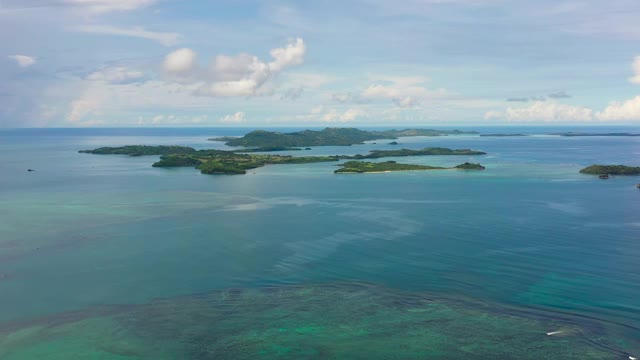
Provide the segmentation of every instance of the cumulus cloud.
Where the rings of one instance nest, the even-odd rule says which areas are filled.
[[[490,111],[485,114],[485,119],[489,120],[494,119],[501,119],[512,122],[534,122],[538,121],[549,122],[578,121],[589,121],[593,119],[593,110],[589,108],[569,105],[550,101],[548,102],[538,101],[526,107],[517,107],[519,108],[509,107],[503,111]]]
[[[87,116],[97,110],[99,104],[97,100],[86,98],[78,99],[71,102],[68,117],[67,115],[67,120],[72,123],[77,123]]]
[[[640,85],[640,56],[636,56],[632,64],[632,69],[634,74],[635,75],[630,78],[629,79],[630,82],[634,84]]]
[[[192,50],[188,48],[183,48],[172,52],[167,55],[166,56],[163,63],[163,68],[168,74],[178,76],[182,76],[187,75],[192,72],[196,65],[196,60],[197,54]]]
[[[172,46],[176,45],[181,37],[180,34],[172,32],[156,32],[147,30],[143,27],[137,26],[129,28],[123,28],[107,25],[86,25],[82,26],[78,26],[71,29],[75,31],[87,33],[107,35],[122,36],[140,38],[154,41],[165,46]]]
[[[444,89],[431,90],[421,85],[427,80],[421,77],[386,77],[381,79],[383,83],[371,85],[363,91],[362,96],[365,99],[384,99],[391,100],[396,106],[403,107],[414,107],[424,100],[446,96],[449,93]]]
[[[323,108],[312,108],[312,114],[321,114],[320,120],[324,122],[334,123],[339,122],[350,122],[362,117],[366,116],[366,112],[364,110],[356,108],[351,108],[341,112],[335,109],[331,109],[321,115]]]
[[[8,56],[8,58],[16,62],[17,65],[23,68],[26,68],[31,66],[35,64],[37,60],[33,57],[25,55],[21,55],[15,54],[17,55],[12,55]]]
[[[92,81],[101,81],[113,84],[124,84],[136,81],[144,78],[144,73],[140,71],[128,69],[127,67],[121,66],[117,66],[113,67],[107,67],[96,71],[88,75],[85,79]]]
[[[603,121],[612,121],[635,120],[640,120],[640,96],[636,96],[635,98],[621,102],[616,101],[612,102],[602,111],[596,114],[596,119]]]
[[[245,120],[245,113],[243,112],[235,112],[237,113],[227,115],[219,119],[220,124],[221,123],[236,123],[234,124],[243,123]]]
[[[565,122],[588,121],[605,121],[609,122],[622,121],[640,121],[640,95],[631,99],[623,101],[612,101],[601,111],[597,111],[588,107],[576,106],[560,103],[555,101],[536,102],[524,107],[509,107],[503,111],[494,110],[486,112],[484,118],[487,120],[498,119],[513,122]]]
[[[196,57],[195,51],[186,48],[175,51],[166,57],[163,65],[165,72],[172,77],[183,82],[201,84],[195,94],[203,96],[224,97],[247,96],[257,95],[267,82],[289,67],[303,63],[306,47],[302,39],[298,38],[289,42],[285,47],[272,49],[270,53],[273,61],[268,62],[262,61],[256,56],[248,54],[240,54],[235,56],[219,55],[214,58],[207,69],[199,68],[195,61]]]

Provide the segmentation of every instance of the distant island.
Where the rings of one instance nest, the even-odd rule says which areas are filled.
[[[185,154],[191,154],[197,152],[194,148],[182,146],[168,146],[164,145],[160,146],[134,145],[127,145],[129,146],[115,147],[103,147],[90,150],[80,150],[79,153],[102,154],[114,154],[134,156],[153,155]]]
[[[640,175],[640,167],[636,167],[621,165],[602,165],[596,164],[587,167],[580,170],[580,173],[594,175]]]
[[[367,155],[340,156],[344,159],[373,159],[387,157],[421,156],[424,155],[485,155],[485,152],[466,149],[452,149],[446,148],[434,147],[432,148],[427,148],[419,150],[413,150],[404,148],[396,150],[371,150]]]
[[[326,128],[318,131],[314,130],[306,130],[298,132],[284,133],[261,130],[252,131],[239,138],[226,136],[222,137],[208,139],[212,141],[224,141],[226,145],[230,146],[245,147],[279,147],[283,148],[315,146],[348,146],[357,144],[361,144],[367,141],[383,139],[389,139],[393,140],[399,137],[420,136],[440,136],[470,134],[478,134],[474,131],[419,129],[390,130],[382,131],[369,131],[352,128]]]
[[[298,151],[303,150],[302,148],[288,147],[267,146],[263,147],[252,148],[233,150],[236,152],[269,152],[288,151]],[[311,150],[308,148],[304,150]]]
[[[520,137],[529,136],[525,134],[521,134],[515,133],[517,134],[510,134],[497,133],[493,134],[481,134],[478,136],[485,137]]]
[[[343,167],[333,172],[337,174],[344,173],[373,173],[382,172],[403,171],[426,170],[439,170],[450,169],[473,170],[483,170],[486,168],[479,164],[466,163],[458,165],[452,168],[428,166],[428,165],[405,164],[401,164],[394,161],[378,162],[350,161],[345,162],[345,163],[337,165]]]
[[[210,149],[200,150],[183,146],[160,146],[130,145],[119,147],[103,147],[91,150],[79,150],[83,153],[105,155],[110,154],[134,156],[153,155],[161,155],[160,160],[151,166],[156,167],[193,167],[200,170],[204,174],[245,174],[247,170],[271,164],[296,164],[337,161],[343,159],[373,159],[385,157],[392,157],[428,155],[484,155],[484,152],[465,149],[429,148],[418,150],[401,149],[397,150],[376,150],[364,155],[307,156],[273,155],[246,153],[248,149],[240,149],[231,151]],[[455,168],[464,169],[479,169],[476,164],[464,163]]]
[[[564,133],[559,133],[549,134],[552,135],[557,135],[567,137],[579,137],[600,136],[616,136],[627,137],[627,136],[631,137],[640,136],[640,134],[634,133],[590,133],[570,132],[566,132]]]

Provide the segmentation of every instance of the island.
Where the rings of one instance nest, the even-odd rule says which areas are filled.
[[[299,151],[303,148],[288,147],[266,146],[264,147],[251,148],[234,150],[236,152],[268,152],[289,151]],[[306,148],[305,150],[310,150],[310,148]]]
[[[212,141],[216,141],[225,142],[237,139],[239,137],[235,136],[224,136],[215,138],[210,138],[207,140]]]
[[[426,155],[452,155],[456,156],[463,155],[486,155],[485,152],[466,149],[453,149],[437,147],[430,148],[426,148],[418,150],[413,150],[404,148],[396,150],[372,150],[366,155],[340,156],[344,159],[373,159],[387,157],[423,156]]]
[[[640,167],[636,167],[621,165],[605,165],[595,164],[580,170],[580,173],[594,175],[640,175]]]
[[[126,145],[128,146],[116,147],[103,147],[90,150],[80,150],[79,153],[84,153],[108,155],[116,154],[133,156],[154,155],[184,154],[189,154],[197,152],[194,148],[182,146],[168,146],[164,145],[158,146],[136,145]]]
[[[564,133],[559,133],[549,134],[552,135],[557,135],[567,137],[578,137],[601,136],[612,136],[627,137],[631,137],[640,136],[640,134],[636,133],[628,133],[624,132],[620,133],[592,133],[570,132],[566,132]]]
[[[326,128],[322,130],[306,130],[297,132],[285,133],[260,130],[251,131],[242,137],[237,138],[231,137],[224,137],[209,139],[215,141],[224,141],[227,146],[258,147],[284,147],[331,146],[349,146],[357,144],[362,144],[366,141],[382,139],[389,139],[393,140],[399,137],[418,136],[440,136],[470,134],[478,134],[473,131],[449,130],[421,129],[414,129],[375,131],[370,131],[353,128]]]
[[[120,147],[103,147],[91,150],[80,150],[81,153],[104,155],[110,154],[134,156],[153,155],[160,155],[160,159],[151,166],[160,168],[183,167],[194,167],[204,174],[246,174],[247,170],[273,164],[295,164],[337,161],[343,159],[350,160],[373,159],[385,157],[395,157],[429,155],[484,155],[484,152],[466,149],[428,148],[417,150],[404,149],[394,150],[375,150],[364,155],[300,156],[261,154],[250,153],[264,148],[229,150],[205,149],[199,150],[184,146],[166,146],[129,145]],[[440,168],[430,166],[397,164],[393,162],[387,162],[387,168],[393,168],[378,171],[418,170],[435,169]],[[485,168],[478,164],[464,163],[454,168],[469,170],[480,170]],[[349,163],[364,163],[358,161],[348,162]],[[381,165],[371,165],[375,167]]]
[[[476,163],[472,163],[466,162],[465,163],[458,165],[454,167],[455,169],[468,170],[485,170],[486,168],[480,164]]]
[[[513,134],[495,133],[492,134],[481,134],[478,136],[485,137],[522,137],[527,136],[529,135],[517,133]]]
[[[388,144],[389,145],[398,145],[400,144],[396,141],[393,141]]]
[[[428,165],[405,164],[401,164],[394,161],[376,162],[354,161],[347,161],[347,162],[337,165],[343,167],[333,172],[337,174],[344,173],[374,173],[398,171],[432,170],[460,169],[463,170],[483,170],[486,168],[479,164],[466,163],[458,165],[452,168],[428,166]]]

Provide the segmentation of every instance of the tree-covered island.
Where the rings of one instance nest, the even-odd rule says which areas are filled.
[[[451,168],[412,164],[401,164],[394,161],[376,162],[354,161],[347,161],[347,162],[337,165],[343,167],[334,171],[335,174],[344,173],[373,173],[382,172],[403,171],[426,170],[442,170],[449,169],[472,170],[483,170],[486,168],[480,164],[464,163]]]
[[[373,150],[364,155],[342,156],[340,157],[344,159],[373,159],[387,157],[398,157],[413,156],[434,155],[485,155],[485,152],[466,149],[453,149],[437,147],[433,147],[431,148],[426,148],[418,150],[413,150],[404,148],[396,150]]]
[[[449,130],[421,129],[414,129],[375,131],[370,131],[353,128],[326,128],[322,130],[307,130],[289,133],[284,133],[261,130],[252,131],[241,137],[237,138],[227,137],[213,138],[208,140],[217,141],[224,141],[226,145],[231,146],[256,147],[280,147],[284,148],[295,147],[320,146],[348,146],[356,144],[361,144],[366,141],[382,139],[396,139],[399,137],[422,136],[440,136],[470,134],[478,134],[473,131]]]
[[[595,164],[580,170],[580,173],[594,175],[640,175],[640,167],[636,167],[621,165],[603,165]]]
[[[204,174],[245,174],[247,170],[273,164],[296,164],[337,161],[343,159],[353,160],[374,159],[385,157],[394,157],[428,155],[484,155],[484,152],[465,149],[429,148],[418,150],[401,149],[397,150],[376,150],[364,155],[306,156],[291,156],[247,153],[245,148],[231,151],[213,149],[199,150],[190,147],[180,146],[156,146],[130,145],[119,147],[104,147],[91,150],[81,150],[80,153],[99,154],[103,155],[111,154],[135,156],[150,155],[161,155],[160,160],[151,166],[156,167],[194,167],[198,169]],[[474,166],[479,164],[465,163],[456,168],[462,169],[462,166]],[[405,164],[390,165],[397,169]],[[420,169],[433,169],[434,167],[427,166]]]

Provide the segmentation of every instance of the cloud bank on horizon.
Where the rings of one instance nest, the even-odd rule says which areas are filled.
[[[0,127],[143,126],[317,126],[325,124],[374,125],[502,125],[510,123],[546,124],[640,124],[640,3],[634,0],[542,0],[534,3],[502,0],[411,0],[398,3],[381,0],[354,0],[331,3],[294,1],[224,0],[213,2],[165,0],[4,0],[0,5]]]

